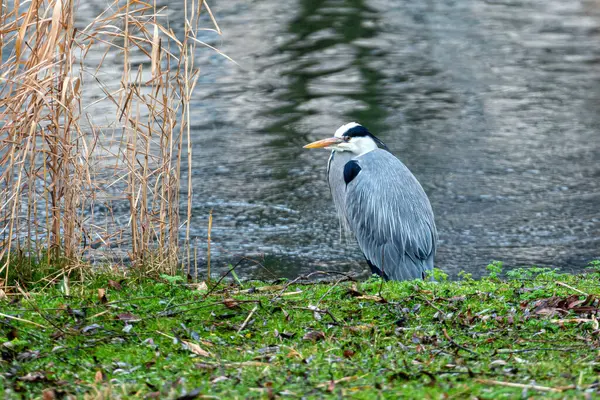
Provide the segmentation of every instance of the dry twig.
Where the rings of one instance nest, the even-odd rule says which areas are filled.
[[[524,389],[531,389],[539,391],[560,393],[567,390],[575,388],[575,386],[570,386],[558,388],[554,388],[532,384],[524,384],[492,380],[482,379],[476,379],[477,382],[484,384],[491,385],[495,385],[509,387]]]
[[[258,305],[255,305],[248,315],[238,330],[237,333],[240,333],[247,325],[254,314],[257,310],[258,309]]]

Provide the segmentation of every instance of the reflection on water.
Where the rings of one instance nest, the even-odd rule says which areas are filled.
[[[268,254],[264,265],[244,270],[255,277],[292,276],[319,267],[361,271],[366,267],[354,242],[341,240],[325,177],[327,152],[305,151],[301,145],[331,134],[344,122],[359,121],[382,138],[416,175],[431,198],[441,239],[436,264],[453,275],[463,269],[478,275],[490,260],[500,259],[510,266],[539,265],[578,269],[600,254],[600,137],[600,2],[566,2],[562,0],[510,1],[461,0],[432,2],[378,0],[366,1],[225,1],[210,3],[225,36],[220,39],[208,33],[206,38],[236,60],[241,68],[206,50],[197,53],[202,72],[194,102],[194,234],[203,250],[209,210],[213,209],[213,262],[222,267],[237,255]]]

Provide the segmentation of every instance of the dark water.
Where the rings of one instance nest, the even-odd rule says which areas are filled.
[[[210,3],[224,34],[221,38],[208,32],[204,38],[236,60],[241,68],[206,49],[197,53],[201,76],[193,103],[194,161],[194,207],[193,232],[203,255],[209,209],[214,209],[213,264],[222,267],[240,255],[252,255],[264,261],[264,266],[239,272],[261,277],[276,275],[292,276],[318,268],[359,271],[367,268],[354,241],[341,241],[338,224],[325,179],[327,152],[302,150],[304,144],[330,135],[343,123],[357,120],[379,136],[419,179],[431,199],[440,236],[436,266],[454,275],[462,269],[480,275],[490,260],[503,260],[507,266],[550,266],[569,271],[581,269],[600,254],[600,1],[539,0],[535,1],[384,1],[271,1],[216,0]]]

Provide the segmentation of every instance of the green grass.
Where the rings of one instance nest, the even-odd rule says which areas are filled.
[[[510,274],[509,280],[499,280],[497,264],[490,277],[475,281],[468,276],[457,282],[387,282],[380,286],[380,281],[297,284],[245,282],[243,288],[232,283],[209,289],[183,284],[180,280],[112,281],[103,276],[84,286],[71,285],[68,297],[63,285],[0,300],[0,311],[14,318],[0,317],[0,388],[6,398],[28,398],[73,395],[79,398],[183,398],[214,396],[221,398],[316,398],[341,396],[360,399],[383,398],[513,398],[517,397],[572,398],[598,395],[598,375],[600,371],[599,332],[596,316],[600,294],[599,274],[563,275],[548,269],[522,270]],[[509,387],[510,382],[528,387]]]

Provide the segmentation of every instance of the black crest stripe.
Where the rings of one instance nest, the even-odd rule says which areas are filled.
[[[359,137],[372,136],[372,135],[368,130],[368,129],[360,125],[353,127],[345,132],[343,136],[352,137]]]
[[[389,151],[386,145],[378,138],[371,133],[368,129],[361,125],[358,125],[346,131],[343,135],[344,136],[352,138],[353,137],[370,137],[376,142],[378,146],[384,149]]]

